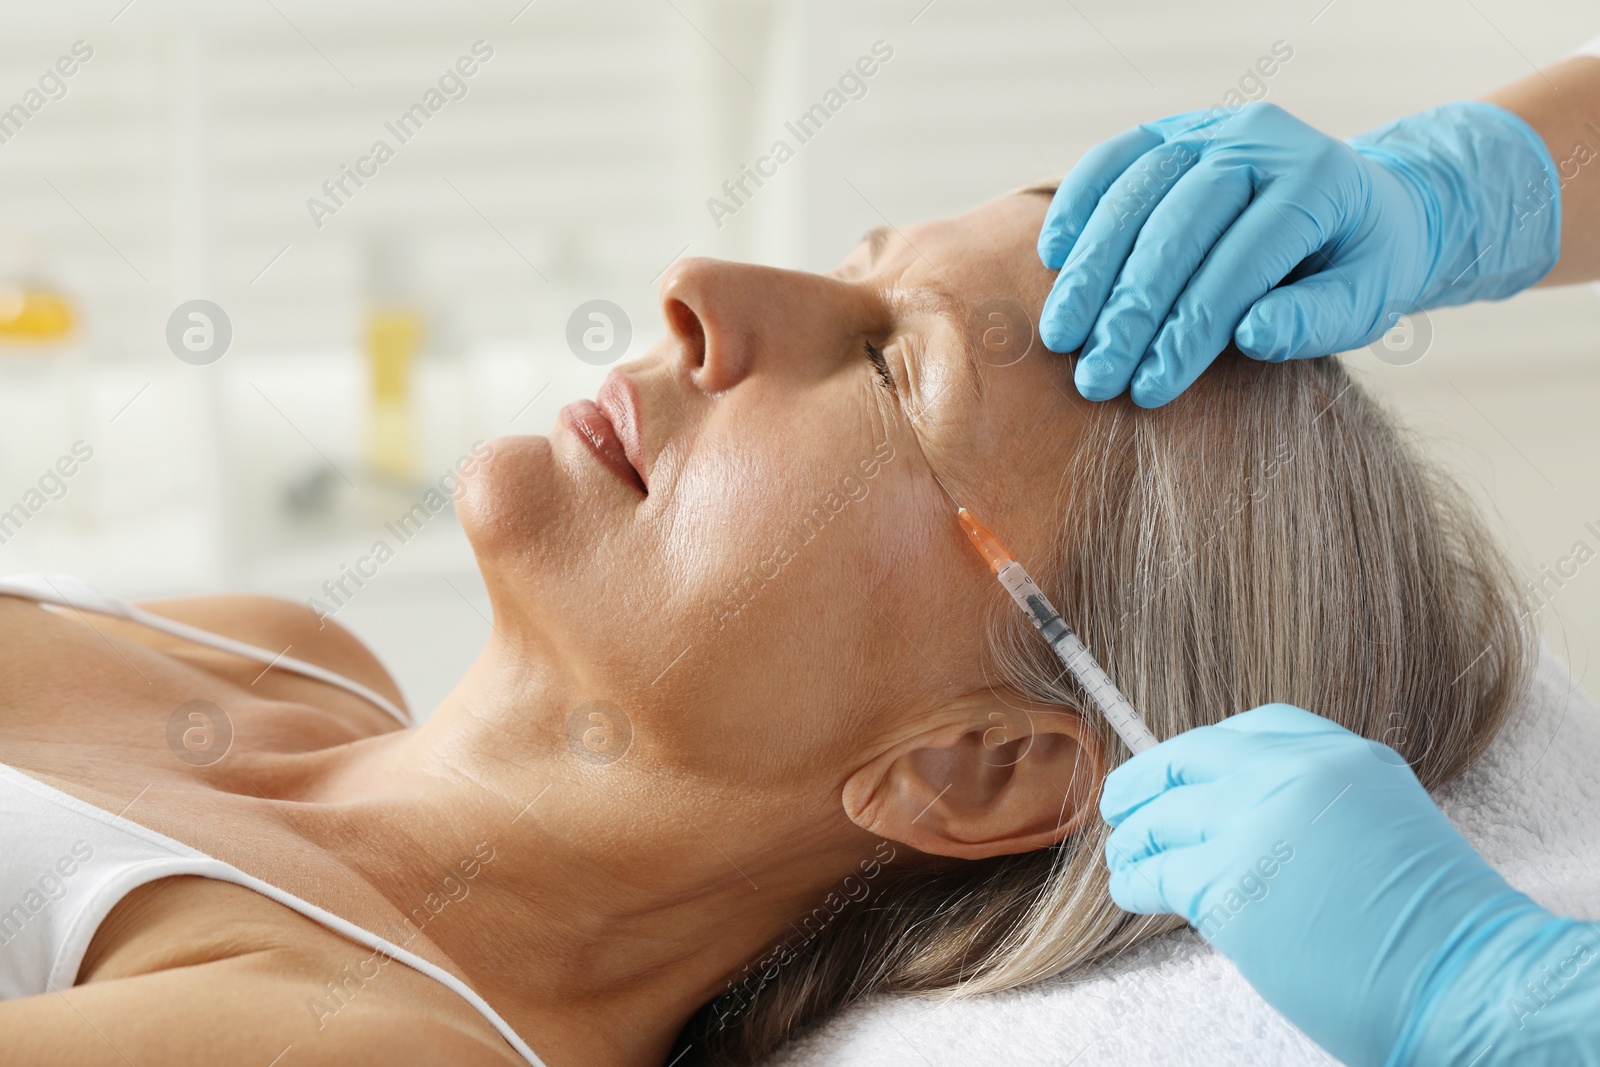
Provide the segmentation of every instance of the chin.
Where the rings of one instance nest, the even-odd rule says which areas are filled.
[[[547,539],[540,532],[552,524],[559,509],[561,492],[551,442],[543,436],[521,435],[496,438],[487,443],[493,454],[464,480],[456,504],[459,521],[488,579],[490,564],[524,555]]]

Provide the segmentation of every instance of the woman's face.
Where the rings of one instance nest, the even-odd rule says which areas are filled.
[[[1080,427],[1083,402],[1072,387],[1070,362],[1030,339],[1053,275],[1038,260],[1034,245],[1049,197],[1021,192],[953,218],[873,232],[834,270],[821,275],[706,259],[681,259],[665,275],[659,290],[669,335],[643,358],[617,367],[599,396],[609,422],[584,402],[567,409],[552,436],[501,439],[458,505],[494,601],[497,633],[560,678],[573,706],[601,698],[623,709],[633,730],[630,757],[715,779],[805,792],[837,787],[857,769],[936,720],[985,722],[995,698],[983,666],[986,616],[1005,595],[964,537],[935,475],[1023,560],[1044,562],[1060,499],[1060,472]]]

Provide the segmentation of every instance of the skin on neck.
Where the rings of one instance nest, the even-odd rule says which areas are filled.
[[[875,234],[826,276],[708,260],[679,260],[660,283],[669,337],[642,359],[617,369],[635,391],[648,491],[611,472],[574,432],[499,439],[456,503],[493,605],[493,637],[466,675],[422,727],[304,756],[304,776],[287,791],[316,811],[309,832],[405,914],[442,899],[462,860],[492,851],[462,892],[428,919],[424,935],[549,1063],[661,1064],[683,1023],[850,875],[894,841],[896,869],[1045,848],[1093,816],[1104,756],[1074,708],[1035,705],[995,685],[983,653],[992,612],[1014,609],[960,533],[935,473],[1025,560],[1047,559],[1062,455],[1081,420],[1069,362],[1042,350],[990,363],[974,356],[971,339],[997,299],[1035,321],[1052,278],[1033,249],[1047,198],[1006,196],[958,218]]]
[[[699,1007],[725,990],[729,976],[791,930],[791,922],[834,888],[881,839],[850,824],[835,798],[831,803],[659,778],[625,759],[609,764],[574,760],[561,710],[582,703],[563,681],[494,636],[468,672],[422,727],[346,747],[306,782],[303,796],[339,816],[322,822],[328,843],[404,914],[449,900],[421,931],[549,1062],[661,1063],[681,1026]],[[458,861],[487,855],[475,878],[463,878]]]

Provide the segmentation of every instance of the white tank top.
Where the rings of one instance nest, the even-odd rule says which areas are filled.
[[[452,990],[479,1012],[532,1067],[545,1067],[532,1050],[485,1000],[453,974],[386,939],[189,846],[60,791],[6,765],[0,763],[0,1000],[36,995],[73,986],[92,937],[111,910],[131,891],[155,880],[176,876],[198,876],[243,886],[297,912],[355,942],[409,966]],[[121,617],[202,644],[317,679],[361,696],[408,726],[410,716],[375,691],[323,668],[160,617],[97,591],[73,577],[51,575],[0,577],[0,593],[80,611]]]

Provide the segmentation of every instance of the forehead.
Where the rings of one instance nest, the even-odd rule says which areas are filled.
[[[846,261],[845,267],[860,267],[869,261],[896,274],[898,285],[933,287],[972,307],[1002,297],[1019,302],[1037,318],[1054,276],[1039,261],[1035,242],[1051,197],[1034,191],[1004,195],[959,215],[898,227],[890,223],[874,228]]]
[[[945,273],[968,303],[1003,296],[1018,300],[1038,316],[1055,274],[1044,267],[1037,254],[1037,239],[1050,198],[1034,194],[1008,194],[953,217],[917,224],[905,232],[906,240],[914,242],[928,261],[927,268]]]

